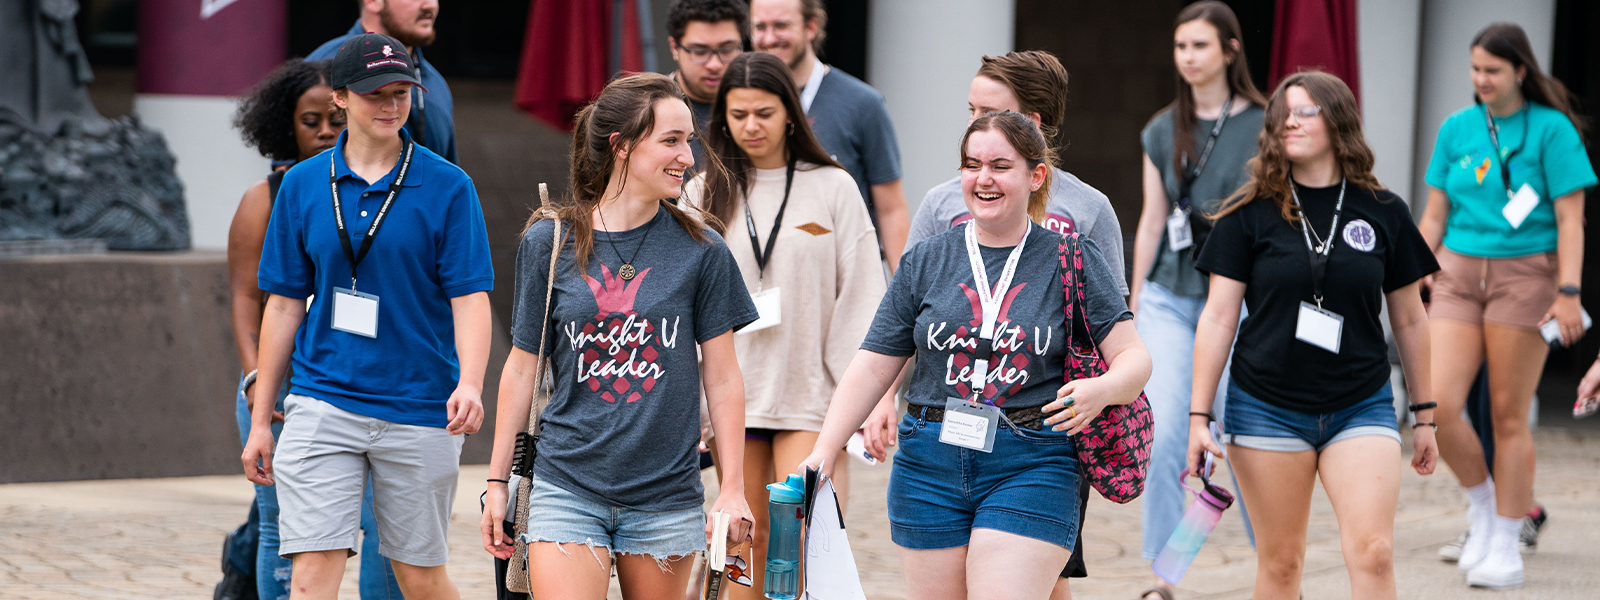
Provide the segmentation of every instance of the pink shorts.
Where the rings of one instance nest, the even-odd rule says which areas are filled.
[[[1428,314],[1431,319],[1449,319],[1481,325],[1486,322],[1535,330],[1557,298],[1558,259],[1554,252],[1511,258],[1485,258],[1462,255],[1442,247],[1436,256],[1441,268],[1435,277]]]

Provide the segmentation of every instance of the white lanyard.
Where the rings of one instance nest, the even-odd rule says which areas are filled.
[[[991,289],[983,259],[980,253],[976,235],[975,222],[969,221],[965,234],[966,246],[982,313],[973,369],[972,387],[978,392],[984,388],[987,376],[988,364],[992,349],[996,323],[1004,297],[1009,289],[1026,240],[1026,233],[1008,256],[1000,277]]]
[[[812,70],[805,85],[801,91],[802,110],[808,113],[820,87],[821,81],[827,70],[826,66],[817,58],[813,55],[813,63]]]

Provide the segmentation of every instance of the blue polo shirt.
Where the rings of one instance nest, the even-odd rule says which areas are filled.
[[[338,238],[328,177],[332,159],[352,248],[357,252],[401,164],[377,181],[368,183],[351,171],[342,156],[349,132],[341,133],[336,146],[294,166],[284,176],[269,222],[258,273],[258,286],[266,292],[296,299],[316,296],[295,338],[290,392],[320,399],[350,412],[402,424],[445,427],[447,402],[459,379],[451,298],[492,290],[493,273],[482,209],[471,180],[462,170],[421,145],[414,150],[411,168],[367,255],[360,264],[357,290],[380,297],[376,339],[331,329],[333,289],[351,287],[351,267]]]
[[[411,53],[421,71],[421,84],[426,90],[415,95],[408,121],[405,128],[415,136],[415,125],[419,118],[426,123],[419,143],[452,163],[457,163],[455,128],[453,122],[453,98],[447,83],[442,76],[424,57],[421,48],[412,48]],[[328,41],[311,53],[306,60],[321,60],[334,58],[342,42],[352,36],[365,33],[359,20],[346,34]]]

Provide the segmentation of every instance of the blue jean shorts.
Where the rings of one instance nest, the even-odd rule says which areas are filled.
[[[544,478],[535,478],[530,498],[528,523],[529,539],[534,542],[576,543],[596,548],[604,548],[614,554],[648,555],[658,559],[668,559],[689,555],[706,549],[704,511],[700,508],[661,512],[651,512],[612,506],[592,501],[566,490]]]
[[[1337,412],[1322,414],[1309,414],[1272,405],[1246,392],[1230,379],[1227,394],[1227,412],[1223,425],[1226,443],[1253,449],[1282,452],[1321,451],[1333,443],[1357,437],[1370,435],[1385,436],[1400,442],[1393,394],[1388,382],[1371,396]]]
[[[1043,541],[1072,549],[1079,532],[1079,472],[1074,443],[1064,432],[1021,430],[1001,424],[991,454],[939,442],[942,423],[918,419],[919,409],[914,405],[898,426],[900,450],[894,458],[888,493],[888,513],[893,543],[905,548],[923,551],[968,546],[973,528],[987,528]]]

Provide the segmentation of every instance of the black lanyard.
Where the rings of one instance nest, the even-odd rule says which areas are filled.
[[[1500,155],[1502,151],[1498,139],[1498,127],[1489,111],[1487,104],[1482,104],[1488,125],[1489,134],[1495,150],[1495,160],[1498,162],[1508,198],[1513,195],[1509,165],[1510,160],[1514,157],[1525,147],[1528,127],[1525,119],[1522,135],[1522,139],[1517,148],[1513,149],[1502,158]]]
[[[1321,308],[1324,292],[1324,287],[1328,258],[1334,243],[1342,210],[1345,193],[1345,180],[1341,178],[1340,191],[1332,219],[1328,238],[1324,241],[1319,237],[1319,244],[1313,247],[1312,238],[1314,233],[1309,219],[1299,201],[1295,185],[1291,180],[1291,193],[1295,208],[1302,218],[1302,232],[1309,252],[1314,299],[1319,309]]]
[[[408,171],[415,143],[407,142],[399,171],[390,186],[384,202],[373,220],[358,252],[354,251],[344,222],[341,199],[336,176],[336,157],[330,153],[330,183],[336,228],[345,254],[351,266],[352,292],[356,287],[356,268],[369,251],[377,233],[400,189]]]
[[[1231,110],[1233,98],[1231,92],[1222,108],[1221,113],[1213,127],[1207,142],[1194,166],[1184,174],[1180,185],[1178,202],[1181,209],[1188,211],[1191,205],[1190,192],[1193,184],[1202,173],[1214,148]]]
[[[749,236],[758,266],[758,280],[764,276],[764,269],[770,258],[774,248],[776,239],[781,229],[781,225],[789,198],[797,163],[793,159],[787,163],[785,185],[783,198],[774,221],[764,252],[757,236],[755,223],[749,207],[748,196],[744,204],[744,208]]]

